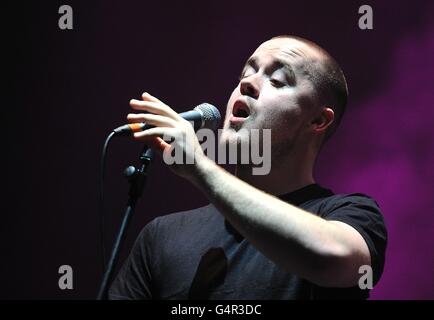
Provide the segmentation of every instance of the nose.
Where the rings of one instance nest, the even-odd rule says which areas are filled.
[[[240,84],[240,91],[242,95],[246,95],[256,99],[259,97],[259,91],[260,93],[259,86],[259,80],[257,75],[252,75],[241,79]]]

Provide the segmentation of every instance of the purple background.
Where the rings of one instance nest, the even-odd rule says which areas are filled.
[[[129,98],[138,97],[145,89],[181,112],[203,101],[208,101],[223,110],[245,60],[260,43],[275,35],[292,33],[311,39],[324,47],[339,61],[347,76],[350,90],[350,101],[342,125],[319,158],[316,175],[317,181],[337,192],[364,192],[374,197],[383,210],[389,231],[389,244],[384,275],[372,293],[372,299],[434,299],[433,213],[434,179],[433,105],[434,39],[433,5],[428,1],[393,2],[338,1],[316,2],[311,1],[213,2],[176,2],[115,1],[67,2],[74,8],[74,31],[60,31],[57,26],[59,2],[55,1],[17,6],[8,4],[6,10],[6,64],[9,73],[5,103],[0,110],[4,120],[2,171],[2,222],[0,226],[2,261],[0,265],[0,298],[65,299],[94,299],[101,275],[97,206],[99,158],[104,136],[114,127],[125,122]],[[160,163],[155,163],[145,192],[132,222],[122,256],[122,260],[143,225],[153,217],[206,204],[206,199],[187,182],[175,176]],[[136,164],[141,145],[127,140],[114,140],[110,150],[106,188],[109,242],[114,236],[125,204],[127,186],[121,174],[125,165]],[[58,266],[70,264],[74,270],[74,290],[62,291],[57,288]],[[374,10],[374,30],[359,30],[357,23],[361,4],[371,4]]]

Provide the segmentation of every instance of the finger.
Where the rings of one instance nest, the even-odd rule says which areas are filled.
[[[175,127],[176,123],[173,119],[163,116],[152,114],[128,114],[127,117],[128,122],[133,123],[144,123],[160,127]]]
[[[179,120],[180,116],[171,108],[163,103],[159,102],[147,101],[142,101],[134,99],[130,99],[130,105],[133,109],[138,110],[142,110],[150,112],[156,114],[164,115],[174,119]]]
[[[160,127],[156,127],[154,128],[148,129],[144,131],[134,133],[134,138],[140,140],[145,140],[150,138],[151,137],[158,137],[168,140],[175,136],[176,132],[175,128]]]
[[[142,99],[145,101],[157,102],[158,103],[163,103],[162,101],[148,93],[149,92],[144,92],[142,95]]]

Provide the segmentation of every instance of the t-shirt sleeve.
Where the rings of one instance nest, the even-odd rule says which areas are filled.
[[[359,232],[368,246],[371,258],[371,264],[373,271],[373,281],[375,285],[380,278],[384,268],[385,258],[385,254],[387,243],[387,231],[383,216],[377,203],[371,198],[363,194],[350,194],[336,200],[329,210],[322,216],[327,220],[333,220],[342,222],[351,226]]]
[[[152,277],[151,267],[152,259],[152,242],[155,231],[155,224],[153,220],[144,227],[137,238],[129,255],[112,284],[107,295],[109,300],[141,300],[152,299],[152,289],[151,291]]]

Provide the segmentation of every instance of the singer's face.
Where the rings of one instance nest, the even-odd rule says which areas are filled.
[[[249,129],[271,129],[271,146],[272,154],[290,153],[310,137],[308,125],[312,120],[316,104],[315,95],[315,89],[310,78],[310,73],[306,63],[315,63],[319,57],[305,44],[293,39],[283,38],[270,40],[260,45],[247,61],[241,73],[241,79],[228,101],[221,142],[226,143],[240,143],[244,139],[249,139]]]

